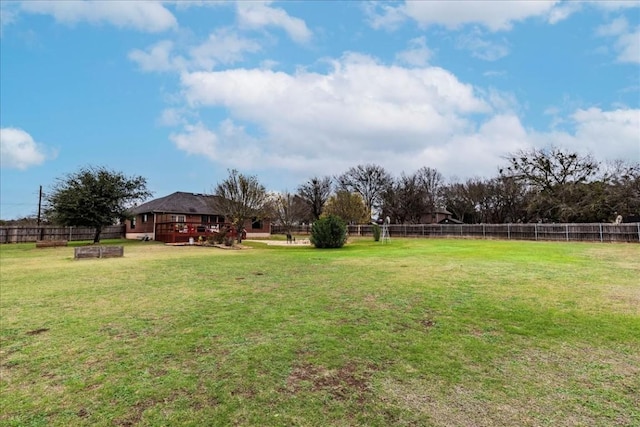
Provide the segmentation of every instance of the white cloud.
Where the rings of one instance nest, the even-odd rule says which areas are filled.
[[[1,164],[3,168],[14,168],[23,170],[32,166],[36,166],[41,164],[46,160],[45,147],[35,142],[31,135],[22,129],[8,127],[10,128],[0,128],[0,154]]]
[[[175,144],[177,148],[185,152],[190,155],[202,155],[212,160],[216,160],[218,155],[218,138],[216,134],[208,129],[202,123],[198,123],[194,125],[186,125],[183,133],[171,133],[169,138]]]
[[[618,36],[623,34],[627,32],[628,28],[628,21],[623,17],[615,19],[608,24],[599,26],[596,30],[596,34],[599,36]]]
[[[484,40],[478,31],[475,31],[469,34],[461,35],[457,40],[457,47],[462,49],[469,50],[474,57],[487,61],[495,61],[508,55],[510,51],[506,41],[497,42]]]
[[[511,30],[514,24],[531,18],[540,18],[553,25],[566,19],[582,9],[585,4],[595,7],[606,12],[611,12],[640,7],[640,2],[629,0],[580,1],[576,0],[503,1],[493,0],[450,0],[446,1],[406,1],[393,5],[376,2],[367,2],[363,8],[366,18],[370,26],[375,29],[396,30],[406,19],[411,19],[424,27],[435,25],[443,26],[449,29],[458,29],[467,25],[479,25],[493,32]]]
[[[161,32],[177,27],[177,22],[173,14],[158,1],[96,1],[92,0],[74,1],[26,1],[21,4],[22,10],[29,13],[52,15],[56,21],[67,24],[73,24],[81,22],[88,22],[93,24],[108,23],[117,27],[133,29],[146,32]]]
[[[253,169],[266,161],[273,164],[272,160],[266,160],[273,154],[265,152],[261,146],[260,141],[246,133],[244,127],[238,125],[229,119],[224,119],[214,131],[210,129],[200,122],[193,125],[187,123],[181,133],[171,133],[170,138],[178,149],[184,151],[190,155],[202,155],[212,161],[221,163],[231,168]]]
[[[547,17],[548,21],[553,23],[565,18],[574,10],[564,4],[560,10],[554,10],[560,1],[468,1],[450,0],[448,1],[407,1],[399,6],[369,7],[366,11],[370,25],[374,28],[383,28],[392,29],[402,22],[402,16],[413,19],[422,26],[441,25],[450,29],[456,29],[468,24],[479,24],[492,31],[510,30],[515,22],[522,21],[532,17]]]
[[[396,60],[411,66],[418,66],[423,67],[427,65],[432,55],[431,51],[426,44],[426,38],[424,36],[416,38],[410,40],[408,49],[400,52],[396,56]]]
[[[573,0],[571,1],[565,1],[559,4],[555,5],[553,9],[551,9],[548,15],[548,22],[553,25],[566,19],[573,14],[577,12],[582,9],[582,4],[577,1]]]
[[[228,132],[222,137],[222,127],[213,133],[217,134],[216,160],[229,163],[231,155],[221,155],[230,144],[247,149],[241,161],[245,164],[279,167],[291,170],[312,165],[324,173],[338,173],[340,169],[362,160],[391,163],[393,158],[408,160],[420,155],[429,146],[446,144],[455,135],[472,133],[474,124],[467,116],[492,112],[490,105],[478,97],[471,86],[463,83],[447,71],[436,67],[407,69],[402,67],[381,65],[372,58],[363,55],[349,54],[333,62],[333,69],[325,74],[302,71],[292,74],[262,69],[236,69],[213,72],[182,73],[181,80],[187,104],[196,109],[203,107],[222,107],[228,109],[230,121],[250,123],[260,137],[250,137],[244,132]],[[188,152],[201,151],[202,139],[192,127],[183,132],[180,147]],[[186,143],[188,138],[193,139],[193,144]],[[205,118],[206,110],[199,111]],[[176,143],[176,134],[171,138]]]
[[[506,153],[513,152],[528,147],[530,140],[518,117],[512,114],[500,114],[490,118],[475,130],[469,132],[453,135],[447,143],[440,146],[431,146],[427,148],[412,162],[414,170],[423,165],[432,165],[440,170],[452,172],[460,177],[481,176],[495,176],[497,169],[502,162],[502,158]]]
[[[128,55],[129,59],[136,63],[142,71],[151,72],[183,71],[194,70],[211,70],[220,64],[229,65],[243,60],[245,53],[251,53],[261,51],[261,45],[254,40],[245,38],[227,29],[219,29],[209,35],[205,42],[184,49],[188,52],[184,55],[180,55],[175,51],[179,50],[172,41],[166,40],[160,41],[148,47],[144,50],[136,49],[130,51]]]
[[[0,36],[2,35],[5,27],[15,22],[17,18],[18,14],[17,8],[17,4],[9,2],[0,2]]]
[[[187,123],[185,117],[184,117],[186,112],[184,110],[177,108],[167,108],[163,110],[160,116],[157,120],[157,124],[161,126],[166,126],[171,127],[181,125]]]
[[[635,31],[620,36],[615,45],[618,52],[618,61],[628,63],[633,63],[637,64],[640,63],[640,27],[637,27]]]
[[[632,0],[599,0],[597,1],[592,1],[588,3],[597,7],[604,10],[611,11],[617,11],[622,9],[635,8],[640,7],[640,3],[636,1]]]
[[[617,61],[625,63],[640,63],[640,26],[630,30],[628,21],[623,17],[619,17],[605,25],[599,26],[596,30],[596,35],[603,37],[615,37],[616,39],[613,45],[614,49],[617,54]]]
[[[240,25],[245,28],[260,29],[269,26],[281,27],[296,43],[304,43],[310,40],[312,36],[311,32],[307,27],[305,22],[301,19],[290,16],[284,9],[276,8],[270,6],[271,1],[239,1],[237,4],[237,14]]]
[[[593,152],[598,159],[623,159],[640,162],[640,109],[619,109],[611,111],[604,111],[598,108],[578,109],[571,117],[576,127],[575,138],[572,142],[574,147]]]
[[[253,40],[241,37],[234,32],[226,29],[220,29],[215,32],[211,33],[208,39],[203,43],[190,49],[189,51],[193,68],[197,69],[212,70],[218,63],[228,65],[238,62],[244,59],[244,53],[254,53],[260,51],[261,47],[259,43]]]
[[[167,40],[162,40],[150,46],[145,50],[135,49],[128,53],[128,57],[131,61],[136,62],[141,70],[147,72],[162,72],[179,70],[184,67],[185,63],[184,58],[172,56],[172,52],[174,47],[174,42]]]
[[[186,126],[184,132],[172,135],[179,148],[189,153],[201,152],[223,165],[248,169],[277,169],[307,176],[314,174],[336,174],[355,164],[374,162],[397,174],[427,165],[438,169],[449,176],[494,175],[505,154],[532,146],[544,147],[554,144],[583,152],[593,152],[600,158],[638,158],[640,123],[638,110],[618,110],[580,109],[562,119],[575,130],[539,132],[525,128],[518,117],[519,105],[513,94],[491,89],[479,89],[463,83],[450,73],[438,67],[408,68],[380,64],[373,58],[358,54],[348,54],[332,62],[333,68],[324,74],[302,70],[292,74],[264,69],[232,69],[223,71],[182,73],[181,82],[186,103],[206,119],[208,107],[220,107],[228,110],[228,116],[212,131],[199,126]],[[250,133],[236,123],[245,123],[253,129]],[[555,116],[559,112],[548,110]]]
[[[402,7],[391,6],[380,2],[372,1],[363,4],[363,8],[369,24],[372,28],[377,29],[396,30],[407,18]]]
[[[443,118],[451,114],[489,111],[488,106],[474,95],[473,88],[460,82],[450,73],[440,68],[407,69],[378,64],[373,58],[364,55],[348,54],[341,59],[333,62],[333,70],[327,74],[300,71],[295,74],[254,69],[237,69],[214,72],[202,72],[183,74],[182,82],[188,102],[192,105],[214,105],[228,107],[236,114],[249,119],[259,119],[270,125],[275,125],[282,120],[297,120],[316,125],[315,114],[341,121],[350,116],[355,128],[365,125],[384,127],[398,115],[401,122],[413,123],[410,127],[418,127],[422,129],[434,128],[434,123],[414,123],[417,117],[429,119]],[[281,112],[283,107],[291,111],[283,118]],[[374,124],[367,121],[375,117]]]

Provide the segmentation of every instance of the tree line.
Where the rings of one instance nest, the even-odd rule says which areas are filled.
[[[446,209],[456,219],[467,223],[549,222],[610,222],[620,216],[640,222],[640,163],[620,160],[602,164],[590,156],[552,147],[544,149],[533,148],[509,154],[503,166],[498,168],[494,177],[446,181],[438,170],[425,166],[414,172],[394,177],[381,166],[374,164],[357,165],[336,176],[314,176],[298,186],[295,192],[268,193],[257,177],[230,170],[228,177],[217,184],[212,195],[216,196],[217,209],[237,228],[239,237],[246,220],[258,217],[268,217],[287,228],[303,223],[310,224],[325,216],[333,215],[348,223],[366,223],[388,217],[392,223],[412,224],[430,222],[429,216]],[[99,241],[102,228],[128,217],[128,208],[150,196],[144,177],[130,176],[101,167],[86,167],[57,180],[46,198],[45,216],[48,221],[63,225],[88,226],[96,229],[95,243]]]
[[[298,187],[296,193],[284,192],[272,197],[271,205],[272,216],[285,226],[314,221],[324,215],[335,215],[350,223],[368,222],[373,215],[373,219],[389,217],[393,223],[415,224],[429,221],[428,216],[442,210],[450,212],[454,218],[466,223],[553,222],[612,222],[619,216],[636,221],[640,221],[640,163],[618,160],[602,164],[589,155],[585,155],[555,147],[543,149],[534,148],[509,154],[504,158],[505,164],[497,169],[495,176],[487,178],[474,177],[462,181],[455,179],[446,180],[436,168],[423,167],[412,173],[403,173],[395,178],[381,166],[373,164],[358,165],[337,176],[313,177]]]

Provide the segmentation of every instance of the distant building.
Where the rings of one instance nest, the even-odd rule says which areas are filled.
[[[217,196],[180,192],[176,192],[167,196],[155,199],[130,209],[131,219],[126,220],[126,239],[148,239],[171,243],[188,242],[190,238],[197,239],[201,237],[206,238],[218,232],[224,227],[231,227],[231,221],[225,218],[216,207]],[[245,227],[247,237],[266,237],[270,235],[270,224],[269,220],[255,218],[246,222]]]
[[[444,224],[448,223],[461,224],[462,222],[452,218],[453,214],[445,209],[436,209],[435,211],[428,213],[423,214],[420,219],[420,224],[433,224],[440,223]]]

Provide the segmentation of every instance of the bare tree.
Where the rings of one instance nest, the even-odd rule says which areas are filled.
[[[423,194],[425,207],[429,213],[434,213],[439,208],[443,207],[443,200],[444,180],[442,174],[435,169],[427,167],[422,167],[415,173],[416,181]]]
[[[554,147],[546,149],[535,148],[528,150],[522,150],[508,156],[507,159],[509,163],[506,168],[500,170],[500,176],[513,178],[517,182],[524,184],[528,190],[533,191],[529,211],[543,220],[566,221],[572,216],[573,206],[570,206],[578,185],[586,183],[598,172],[599,164],[589,155],[583,156],[575,152],[567,151]]]
[[[323,211],[324,206],[331,194],[332,190],[332,184],[331,179],[328,175],[324,177],[314,177],[299,187],[297,194],[308,206],[311,212],[312,220],[316,220],[319,219]]]
[[[418,223],[425,211],[425,201],[424,192],[420,185],[416,174],[406,175],[403,173],[400,177],[396,179],[383,191],[382,198],[382,217],[390,217],[394,223]]]
[[[509,164],[506,169],[501,169],[499,173],[515,178],[543,191],[553,191],[556,187],[572,183],[585,182],[598,171],[598,162],[590,155],[582,156],[575,152],[569,152],[555,147],[545,149],[534,148],[529,150],[521,150],[507,157]]]
[[[268,196],[268,211],[271,217],[285,227],[286,230],[289,234],[293,225],[298,224],[308,217],[309,210],[304,200],[299,196],[286,191],[282,193],[273,193]]]
[[[216,206],[225,217],[225,219],[230,219],[237,232],[237,241],[241,244],[244,225],[246,221],[263,216],[267,194],[264,186],[260,184],[256,176],[245,176],[234,169],[229,171],[229,177],[217,185],[214,192],[217,197]]]
[[[609,218],[613,217],[615,212],[628,216],[640,216],[640,163],[620,160],[616,160],[606,164],[603,175],[601,179],[606,185],[605,208],[609,211],[605,218]]]
[[[373,164],[368,164],[366,165],[360,165],[351,168],[346,172],[336,178],[340,189],[360,194],[364,201],[370,217],[373,209],[379,207],[382,200],[383,193],[393,181],[388,172],[383,167]]]

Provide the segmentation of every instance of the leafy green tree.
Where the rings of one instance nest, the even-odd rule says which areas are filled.
[[[111,171],[103,167],[86,167],[57,180],[49,194],[45,199],[45,214],[50,221],[67,226],[85,226],[95,228],[94,243],[99,243],[101,233],[104,227],[111,225],[128,216],[126,211],[134,204],[143,201],[152,194],[146,189],[146,179],[140,176],[129,177],[120,172]]]
[[[361,196],[356,193],[350,193],[349,191],[341,190],[330,197],[326,204],[324,211],[326,215],[333,215],[339,217],[348,224],[369,223],[370,217]]]
[[[229,171],[229,177],[216,185],[215,192],[216,200],[215,198],[216,207],[225,217],[225,219],[230,219],[237,232],[237,241],[241,244],[244,225],[248,220],[263,217],[265,213],[265,207],[267,200],[267,193],[265,188],[258,180],[256,176],[246,176],[234,169]]]
[[[377,224],[373,224],[372,227],[372,232],[374,241],[376,242],[380,241],[381,233],[381,227]]]
[[[337,216],[332,215],[328,215],[314,222],[312,226],[310,241],[317,248],[339,248],[343,247],[347,239],[347,227],[345,222]]]

